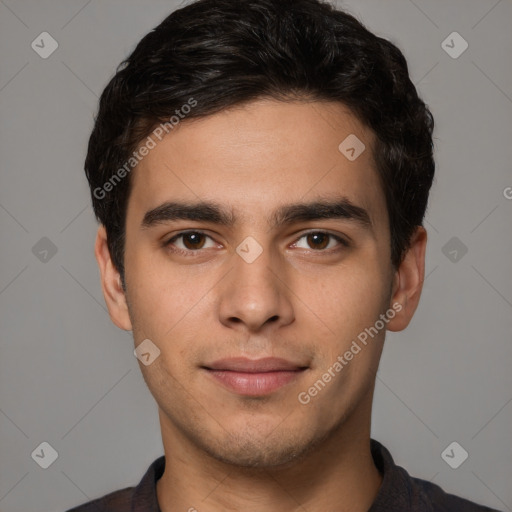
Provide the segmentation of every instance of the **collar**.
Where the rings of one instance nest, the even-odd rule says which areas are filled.
[[[389,451],[376,440],[371,439],[371,453],[377,468],[383,476],[383,481],[374,502],[368,512],[383,512],[391,510],[413,510],[419,512],[432,512],[432,508],[427,501],[425,495],[419,486],[415,485],[414,481],[402,467],[396,465]],[[165,467],[165,456],[161,456],[152,463],[133,492],[131,512],[161,512],[158,503],[156,489],[156,482],[163,475]]]

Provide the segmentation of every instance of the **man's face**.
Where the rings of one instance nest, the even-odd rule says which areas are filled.
[[[341,105],[333,103],[282,102],[262,100],[201,119],[184,122],[153,148],[135,169],[127,213],[125,254],[126,296],[136,346],[148,338],[162,351],[153,363],[140,369],[158,405],[164,434],[181,440],[221,460],[241,465],[271,466],[285,463],[302,454],[364,410],[364,421],[368,421],[372,392],[384,336],[383,329],[368,342],[342,369],[333,373],[332,368],[361,332],[372,326],[390,306],[394,272],[390,260],[390,239],[385,201],[372,158],[373,135]],[[173,208],[158,208],[167,203],[210,203],[230,216],[232,223],[220,223],[208,212],[207,218],[183,219]],[[329,208],[324,219],[319,209],[305,216],[278,214],[294,204],[309,205],[317,202],[342,203],[341,214],[335,217]],[[341,142],[352,133],[367,147],[353,162],[338,149]],[[307,391],[331,368],[331,380],[311,394]]]

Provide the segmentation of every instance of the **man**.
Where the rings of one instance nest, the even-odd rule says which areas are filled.
[[[432,148],[433,118],[409,79],[405,58],[393,44],[370,33],[354,17],[316,0],[201,0],[174,12],[143,39],[104,90],[85,165],[99,227],[95,248],[105,298],[112,321],[121,329],[132,330],[143,376],[158,405],[165,454],[151,465],[139,485],[109,494],[73,511],[311,511],[482,511],[490,509],[446,493],[434,484],[410,477],[370,435],[373,389],[386,331],[400,331],[408,325],[419,302],[424,275],[426,232],[422,224],[434,171]]]

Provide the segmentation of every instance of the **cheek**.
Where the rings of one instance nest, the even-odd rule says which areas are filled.
[[[190,381],[198,376],[188,374],[200,358],[201,350],[212,345],[213,326],[219,321],[214,317],[215,307],[215,287],[220,277],[214,270],[201,273],[191,265],[186,269],[163,264],[160,260],[158,269],[142,257],[133,262],[133,274],[134,278],[131,282],[131,301],[133,333],[137,343],[148,337],[160,350],[158,369],[142,368],[152,375],[159,375],[162,382],[167,382],[168,386],[174,387],[179,382]]]
[[[181,268],[166,261],[165,250],[143,250],[130,252],[127,244],[126,268],[127,274],[127,286],[130,293],[132,305],[138,320],[145,323],[147,328],[154,330],[154,335],[162,336],[180,320],[193,310],[202,302],[208,300],[208,292],[215,284],[214,276],[210,273],[202,273],[192,265]]]
[[[317,288],[317,293],[310,293],[314,288],[311,282],[305,284],[301,294],[305,294],[310,311],[303,307],[302,324],[302,331],[310,333],[315,339],[315,358],[312,373],[303,387],[301,396],[310,399],[318,417],[319,425],[329,425],[343,413],[347,414],[351,407],[361,399],[373,381],[378,365],[382,349],[385,329],[376,331],[372,328],[387,308],[387,281],[379,271],[378,266],[364,268],[352,266],[332,274],[322,287]]]
[[[371,325],[385,307],[388,294],[387,276],[383,275],[381,270],[376,262],[365,264],[352,264],[348,263],[331,268],[327,273],[324,269],[314,275],[306,273],[298,274],[295,278],[295,285],[291,288],[297,291],[297,295],[303,302],[306,307],[301,307],[304,316],[318,319],[331,334],[355,335],[358,329],[366,327],[371,321]]]

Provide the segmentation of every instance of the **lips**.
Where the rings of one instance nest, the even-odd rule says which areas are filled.
[[[308,367],[284,359],[276,358],[265,358],[254,360],[246,358],[231,358],[216,361],[208,364],[203,367],[213,379],[227,389],[240,395],[251,396],[263,396],[271,394],[287,384],[297,379]]]
[[[204,366],[210,370],[239,372],[246,373],[260,373],[284,371],[294,371],[303,369],[306,367],[283,359],[271,357],[253,360],[247,358],[239,357],[219,360]]]

